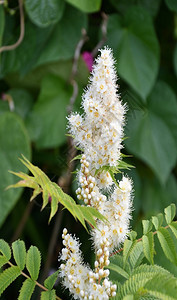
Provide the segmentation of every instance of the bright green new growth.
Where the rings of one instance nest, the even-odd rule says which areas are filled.
[[[39,168],[35,166],[24,157],[20,161],[29,169],[33,176],[31,176],[21,172],[17,173],[12,171],[11,173],[21,178],[22,180],[15,184],[8,187],[10,188],[28,187],[34,189],[33,194],[29,201],[31,201],[42,192],[42,197],[43,201],[42,210],[49,204],[49,198],[51,198],[50,204],[51,206],[51,211],[49,221],[50,222],[53,217],[58,209],[58,204],[61,203],[74,217],[80,221],[82,225],[86,228],[85,220],[94,227],[96,227],[96,223],[95,218],[97,218],[103,221],[107,221],[106,220],[103,215],[102,215],[95,209],[91,207],[85,207],[77,204],[70,196],[63,192],[61,188],[54,182],[50,181],[46,174],[39,169]]]

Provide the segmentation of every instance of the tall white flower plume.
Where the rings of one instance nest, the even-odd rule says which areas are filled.
[[[83,264],[79,247],[78,241],[66,232],[65,228],[63,232],[63,243],[65,247],[62,252],[61,258],[62,262],[60,275],[63,279],[63,283],[70,291],[73,295],[74,299],[108,299],[116,294],[116,286],[111,283],[109,279],[109,270],[105,268],[109,265],[109,257],[114,248],[120,247],[121,243],[125,240],[129,231],[129,221],[131,217],[131,210],[132,202],[131,198],[132,186],[131,180],[127,176],[123,176],[122,180],[118,183],[114,178],[113,173],[117,170],[121,155],[125,107],[120,100],[117,92],[116,75],[114,67],[114,60],[110,49],[104,48],[97,59],[93,69],[88,88],[83,96],[82,103],[84,111],[83,115],[72,113],[68,118],[69,122],[70,132],[74,137],[75,144],[83,149],[83,153],[81,161],[81,168],[78,174],[78,181],[79,187],[76,192],[78,199],[83,200],[85,204],[94,207],[108,219],[109,223],[97,220],[97,228],[93,229],[91,233],[93,240],[96,254],[95,267],[93,271],[87,266]]]

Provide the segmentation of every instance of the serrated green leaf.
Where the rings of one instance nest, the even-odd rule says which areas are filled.
[[[100,213],[99,211],[92,207],[90,207],[80,206],[81,211],[83,212],[84,216],[85,219],[90,222],[90,220],[92,225],[93,225],[92,223],[92,219],[94,219],[94,217],[104,222],[108,222],[109,224],[109,220],[107,220],[105,216]],[[87,217],[87,213],[88,215],[88,220]]]
[[[3,271],[4,272],[0,274],[0,296],[8,286],[21,274],[21,272],[19,268],[20,267],[14,266],[11,267]]]
[[[157,235],[162,248],[164,253],[169,260],[176,265],[177,265],[177,255],[174,243],[172,238],[170,234],[166,228],[160,227],[157,232]]]
[[[18,240],[12,243],[12,245],[13,255],[16,263],[20,269],[21,270],[23,270],[25,266],[26,260],[26,249],[24,241]]]
[[[143,230],[143,234],[145,235],[150,232],[148,231],[151,231],[152,227],[152,222],[148,220],[142,220]]]
[[[148,261],[152,264],[154,264],[154,259],[153,261],[154,253],[154,236],[152,232],[148,232],[145,236],[144,234],[142,238],[143,246],[144,254]]]
[[[161,225],[162,225],[163,221],[163,215],[164,214],[160,213],[156,216],[152,216],[152,222],[156,230],[158,230]]]
[[[133,269],[137,267],[141,263],[143,258],[144,258],[143,249],[143,245],[141,240],[140,242],[136,242],[130,252],[129,259],[130,264],[132,268]]]
[[[136,240],[137,234],[137,232],[132,230],[133,231],[128,232],[130,233],[128,234],[131,240],[132,241]]]
[[[130,240],[125,240],[123,248],[123,257],[124,267],[126,263],[126,261],[127,261],[131,251],[135,243],[136,242],[134,242]]]
[[[85,1],[81,0],[65,0],[69,3],[73,5],[82,11],[88,13],[99,11],[99,8],[100,10],[102,0],[83,0]]]
[[[41,262],[41,255],[37,247],[33,246],[31,246],[27,253],[26,260],[26,265],[27,269],[30,274],[30,275],[33,280],[37,280],[39,273]]]
[[[63,14],[64,8],[64,0],[26,0],[25,3],[25,7],[28,15],[33,23],[40,27],[46,27],[52,24],[54,24],[58,22],[61,18]]]
[[[8,259],[4,256],[0,255],[0,268],[4,266],[8,261]]]
[[[56,295],[55,290],[50,290],[52,291],[46,291],[41,293],[41,298],[39,299],[44,300],[55,300],[56,299]]]
[[[28,278],[29,279],[27,279],[24,281],[22,286],[20,292],[18,299],[19,300],[30,300],[35,288],[35,282],[32,280]]]
[[[172,222],[169,226],[176,238],[177,240],[177,222]]]
[[[2,239],[0,239],[0,252],[8,259],[6,260],[10,260],[11,256],[11,251],[10,247],[7,242]]]
[[[119,274],[125,278],[128,279],[129,278],[129,274],[122,268],[119,266],[112,263],[111,262],[107,268],[108,268],[108,269],[113,271]]]
[[[118,286],[118,290],[119,292],[117,293],[116,300],[121,300],[127,295],[131,294],[136,295],[137,292],[144,288],[145,284],[157,274],[158,274],[163,271],[163,269],[156,266],[152,266],[142,265],[139,267],[137,267],[129,278],[129,279],[125,281],[122,285]],[[169,272],[165,271],[167,274],[171,274]]]
[[[51,182],[45,173],[37,167],[30,163],[23,155],[21,161],[30,171],[34,177],[22,173],[18,173],[12,172],[17,176],[23,179],[23,180],[14,185],[9,186],[12,187],[18,187],[22,185],[28,187],[33,188],[34,190],[31,200],[33,200],[35,196],[42,192],[43,197],[43,201],[42,210],[49,202],[49,196],[51,199],[50,203],[51,207],[51,211],[49,219],[49,222],[55,214],[58,208],[59,201],[66,209],[68,209],[71,214],[80,221],[86,229],[85,220],[95,227],[96,227],[96,223],[95,218],[97,218],[105,222],[107,221],[106,218],[95,209],[91,207],[87,207],[78,205],[76,203],[70,196],[63,192],[61,188],[54,182]]]
[[[169,274],[168,275],[164,274],[157,274],[150,280],[146,283],[144,287],[150,294],[159,298],[159,299],[166,300],[176,300],[177,290],[177,280],[173,275]]]
[[[55,272],[51,275],[44,281],[44,285],[47,289],[51,290],[53,287],[58,277],[59,271],[59,270]]]
[[[168,207],[164,209],[165,215],[166,220],[167,224],[170,224],[173,220],[176,214],[176,205],[172,203],[172,204],[168,206]]]

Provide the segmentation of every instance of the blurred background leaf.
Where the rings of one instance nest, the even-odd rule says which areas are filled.
[[[16,181],[13,175],[7,172],[11,170],[17,171],[21,170],[19,158],[23,152],[30,160],[30,141],[24,125],[21,119],[14,114],[7,112],[0,116],[0,158],[1,164],[0,187],[0,208],[1,206],[0,215],[0,227],[7,216],[14,206],[16,202],[21,194],[22,190],[21,189],[15,193],[11,190],[5,190],[7,186],[12,184]],[[27,171],[26,168],[23,167],[23,171]]]
[[[25,2],[25,6],[27,13],[29,16],[31,20],[35,24],[40,27],[46,27],[52,24],[54,24],[58,22],[61,18],[63,14],[64,8],[64,0],[38,0],[37,4],[35,0],[26,0]]]

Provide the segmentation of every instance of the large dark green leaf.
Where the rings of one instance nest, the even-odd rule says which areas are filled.
[[[170,10],[177,12],[177,1],[175,0],[165,0],[166,4]]]
[[[108,45],[113,48],[114,54],[118,61],[118,72],[121,77],[128,82],[133,89],[144,99],[145,99],[150,92],[155,82],[157,75],[159,63],[159,47],[158,43],[151,18],[147,12],[141,7],[133,7],[129,10],[128,10],[124,17],[121,17],[117,14],[110,16],[108,24]]]
[[[175,94],[173,92],[164,82],[157,83],[147,101],[147,104],[144,110],[134,111],[134,113],[129,115],[126,135],[130,138],[125,141],[127,148],[128,146],[129,151],[146,162],[153,170],[162,183],[166,181],[172,168],[173,168],[176,162],[177,156],[177,106]]]
[[[25,3],[25,7],[28,14],[30,18],[33,23],[40,27],[46,27],[59,21],[61,18],[63,14],[64,8],[64,0],[26,0]]]
[[[85,12],[89,13],[98,11],[100,9],[102,0],[83,0],[85,1],[81,0],[65,0],[69,3],[73,5],[82,11]]]
[[[20,189],[15,192],[11,190],[6,191],[5,188],[9,185],[14,184],[15,182],[14,176],[7,171],[12,170],[18,171],[22,169],[26,171],[25,167],[20,166],[20,162],[18,158],[20,157],[22,153],[29,158],[30,156],[30,141],[23,123],[20,118],[15,115],[11,113],[6,113],[1,115],[0,116],[0,158],[1,164],[0,187],[0,226],[2,224],[9,213],[12,209],[21,194],[22,190]]]
[[[74,8],[71,7],[66,10],[62,19],[56,26],[49,40],[41,54],[40,58],[37,63],[37,65],[40,65],[47,62],[53,62],[59,60],[67,59],[72,58],[74,54],[75,48],[81,37],[81,29],[83,28],[87,29],[87,20],[86,15],[85,15],[78,10]]]
[[[177,192],[177,183],[175,177],[171,174],[168,179],[165,185],[161,185],[157,179],[153,177],[148,179],[146,177],[144,181],[143,181],[141,198],[143,198],[142,209],[145,214],[149,217],[159,212],[160,211],[164,211],[162,210],[173,202],[177,205],[177,200],[176,196]]]
[[[29,93],[24,89],[19,89],[16,88],[9,90],[8,93],[9,94],[11,95],[14,105],[14,112],[15,112],[21,116],[23,118],[25,118],[28,114],[32,107],[33,101],[33,99]]]
[[[122,13],[124,13],[131,7],[129,6],[139,5],[143,6],[152,16],[156,16],[157,13],[160,5],[161,0],[127,0],[118,0],[120,1],[115,0],[111,0],[112,5],[119,11]]]
[[[17,48],[12,51],[8,51],[3,53],[2,58],[2,62],[0,66],[1,76],[5,76],[6,74],[15,72],[19,71],[21,76],[23,75],[33,68],[44,47],[47,42],[53,28],[53,26],[46,28],[42,29],[34,25],[28,20],[25,23],[25,35],[23,40],[21,44]],[[7,42],[5,43],[12,44],[17,40],[19,35],[19,31],[13,31],[15,26],[11,27],[6,26],[7,28],[6,36],[10,36]]]
[[[27,126],[32,140],[36,142],[37,147],[42,148],[46,148],[58,146],[64,142],[66,138],[65,134],[66,132],[66,117],[67,113],[66,108],[70,98],[71,94],[71,90],[69,86],[59,77],[54,75],[48,75],[43,81],[41,87],[41,91],[38,100],[35,105],[33,110],[27,122]]]

